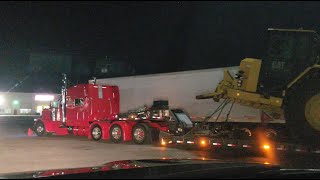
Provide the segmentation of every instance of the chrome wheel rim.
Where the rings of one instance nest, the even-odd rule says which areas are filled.
[[[40,133],[42,133],[44,131],[44,127],[41,125],[40,124],[37,128],[37,132]]]
[[[112,134],[113,138],[118,140],[119,139],[121,138],[121,129],[119,127],[115,127],[114,129],[113,127]]]
[[[136,140],[141,141],[144,139],[145,135],[144,130],[141,128],[137,128],[136,130],[135,128],[134,135],[134,136]]]
[[[101,131],[99,127],[95,127],[92,131],[92,135],[94,138],[95,139],[99,139],[101,136]]]

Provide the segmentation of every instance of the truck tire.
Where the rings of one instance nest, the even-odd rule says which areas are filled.
[[[38,121],[38,123],[37,121],[34,127],[34,132],[35,132],[37,136],[41,137],[46,135],[46,131],[44,123],[42,121]]]
[[[123,131],[121,127],[118,125],[117,124],[113,125],[110,129],[110,137],[111,141],[115,143],[119,143],[123,141]]]
[[[320,136],[320,83],[319,85],[320,80],[307,80],[309,81],[302,82],[299,86],[292,90],[285,100],[285,104],[284,113],[287,124],[291,135],[294,139],[300,143],[304,143],[316,145],[320,144],[319,138]]]
[[[151,143],[150,138],[151,138],[150,135],[150,129],[147,125],[139,123],[140,124],[136,124],[133,128],[132,133],[132,137],[135,144],[149,144]]]
[[[91,130],[91,136],[94,141],[99,141],[102,137],[102,130],[100,126],[96,124],[96,125],[93,126]]]

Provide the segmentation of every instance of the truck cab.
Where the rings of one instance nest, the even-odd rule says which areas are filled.
[[[183,135],[188,132],[193,128],[193,123],[189,115],[181,109],[170,109],[170,118],[168,123],[169,127],[169,132],[175,135]]]
[[[36,120],[34,130],[36,134],[40,136],[46,133],[51,133],[64,135],[70,133],[70,129],[74,133],[78,133],[79,129],[84,132],[88,131],[88,127],[95,121],[110,121],[117,120],[119,112],[119,90],[117,86],[110,86],[90,84],[80,84],[70,87],[66,91],[66,102],[62,104],[62,97],[58,100],[50,103],[50,108],[43,110],[41,118]],[[65,121],[64,123],[63,116],[63,109],[65,109]]]
[[[117,119],[117,115],[119,114],[119,92],[117,86],[106,86],[90,84],[81,84],[68,88],[66,99],[66,117],[68,120],[66,124],[68,126],[82,125],[90,123],[97,120],[113,120]]]

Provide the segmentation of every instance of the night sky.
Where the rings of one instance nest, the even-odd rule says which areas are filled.
[[[19,81],[28,75],[26,68],[29,62],[28,52],[39,51],[43,52],[50,51],[68,54],[74,56],[73,67],[84,68],[79,71],[74,70],[72,75],[74,80],[86,82],[88,78],[92,77],[92,69],[97,59],[107,56],[124,56],[129,57],[129,61],[136,69],[137,74],[145,74],[209,68],[238,65],[241,59],[247,57],[262,58],[264,54],[263,46],[264,34],[269,27],[278,28],[291,28],[318,29],[320,17],[320,3],[314,2],[201,2],[178,1],[164,2],[127,2],[123,1],[117,2],[87,2],[83,1],[77,2],[27,2],[20,1],[16,2],[0,2],[0,91],[6,91]],[[35,74],[12,91],[55,91],[61,87],[56,83],[60,82],[59,76]]]

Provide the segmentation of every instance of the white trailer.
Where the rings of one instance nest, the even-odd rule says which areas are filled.
[[[168,73],[164,73],[145,75],[122,77],[99,79],[95,80],[97,84],[101,84],[118,85],[120,92],[120,112],[122,113],[139,108],[144,105],[150,106],[154,100],[160,100],[158,99],[168,100],[170,108],[180,108],[185,110],[191,117],[195,121],[201,120],[210,114],[219,106],[221,102],[217,103],[210,99],[202,100],[196,100],[196,95],[202,94],[207,92],[211,92],[216,88],[218,83],[223,79],[223,70],[226,68],[212,68],[214,69],[209,69],[185,71]],[[263,113],[260,110],[240,105],[235,103],[228,120],[230,122],[250,122],[257,123],[261,122]],[[218,121],[225,121],[227,113],[232,103],[226,106]],[[284,123],[283,118],[277,120],[268,118],[267,120],[271,123]],[[226,67],[233,72],[237,71],[239,67]],[[215,121],[218,114],[212,116],[209,122]],[[92,80],[89,81],[91,84]]]

